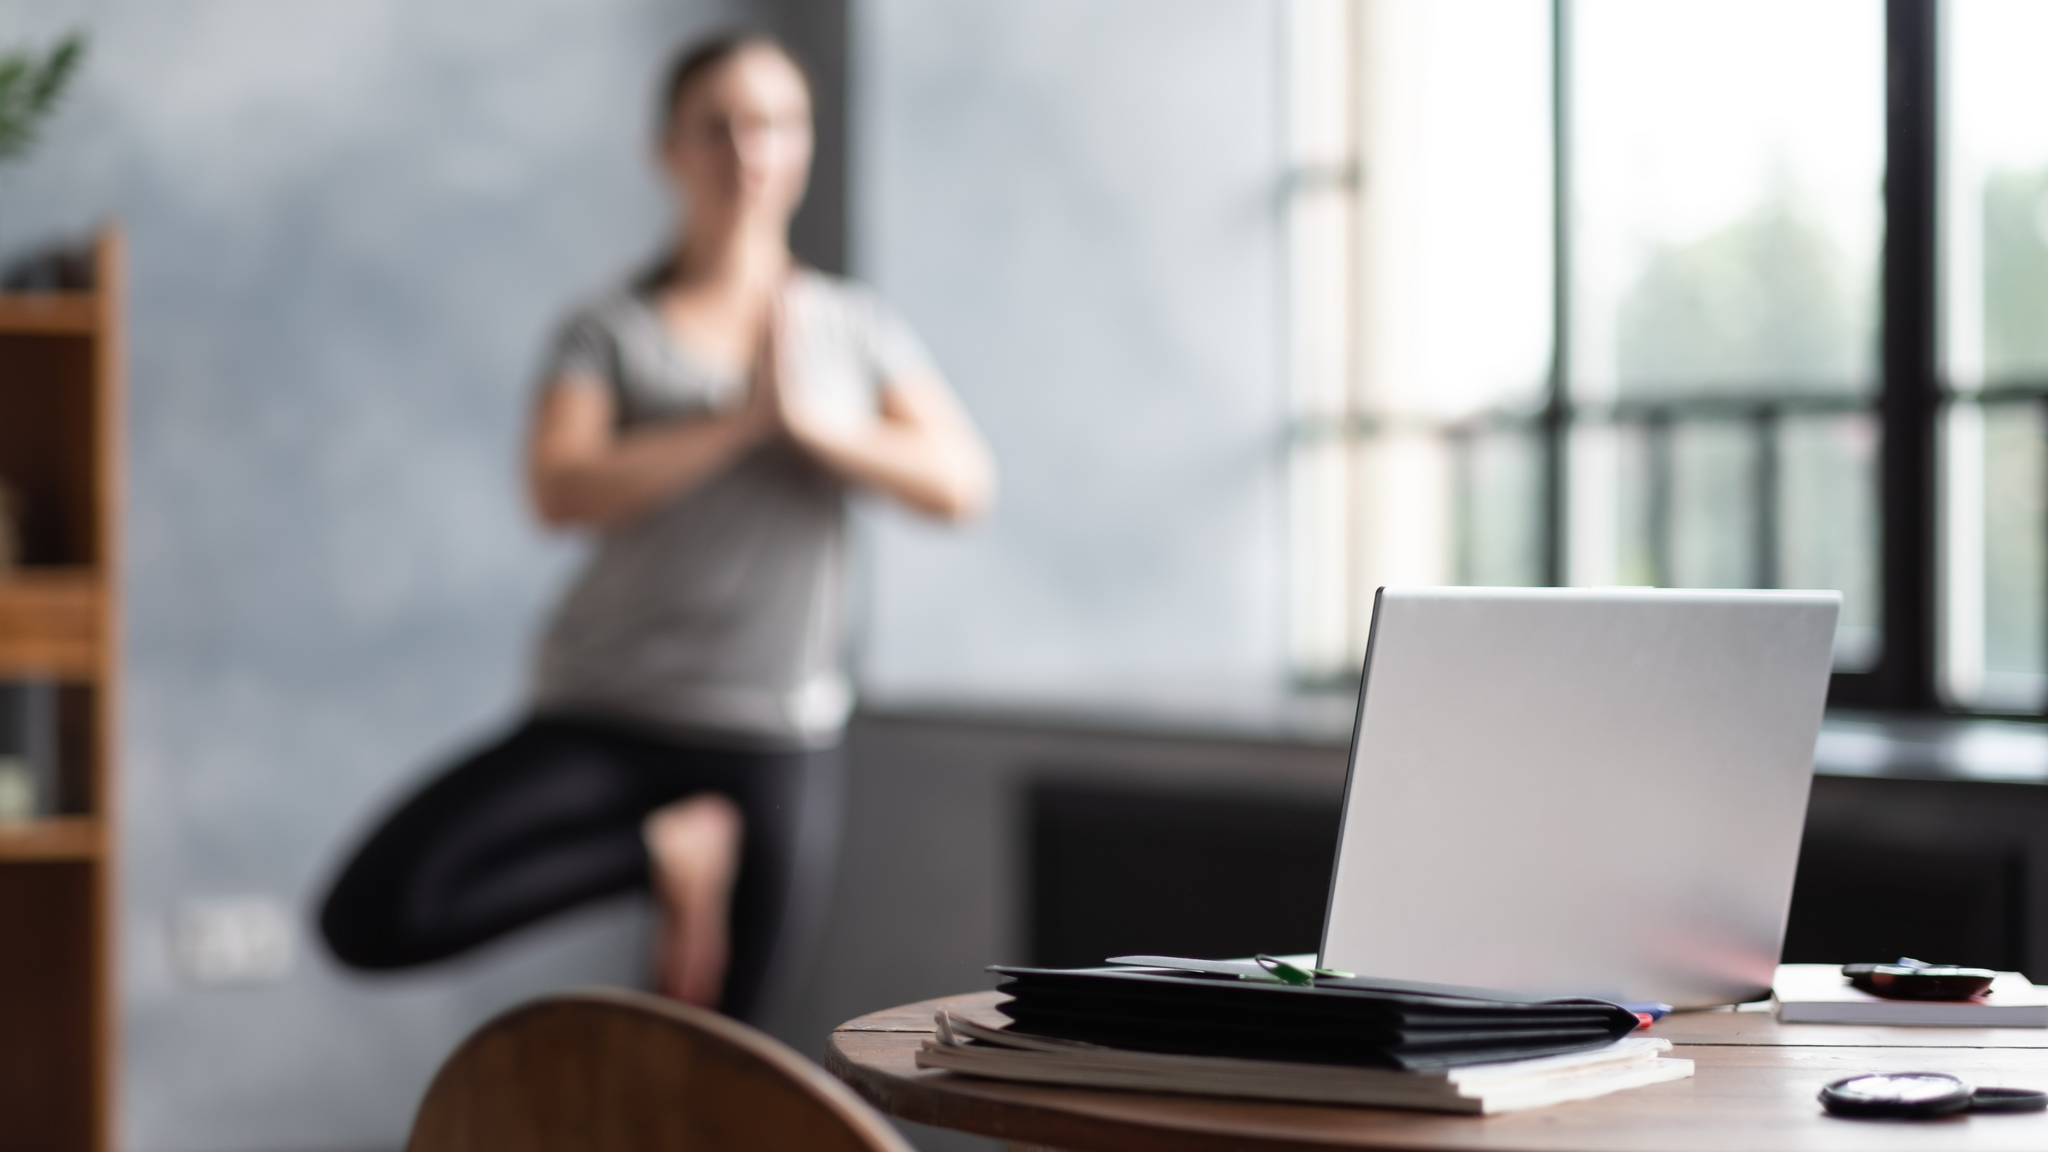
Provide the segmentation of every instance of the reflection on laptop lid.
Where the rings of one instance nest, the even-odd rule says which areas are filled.
[[[1782,943],[1830,668],[1839,593],[1569,589],[1382,588],[1376,601],[1352,742],[1340,841],[1320,956],[1325,967],[1378,976],[1696,1006],[1756,999],[1767,993]]]

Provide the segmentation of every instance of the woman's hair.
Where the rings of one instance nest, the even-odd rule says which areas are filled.
[[[802,61],[776,36],[762,29],[741,28],[717,33],[685,44],[673,57],[661,92],[662,102],[655,120],[664,139],[673,128],[679,106],[689,91],[718,67],[746,49],[765,48],[782,56],[795,68],[808,91],[813,89],[809,72]]]

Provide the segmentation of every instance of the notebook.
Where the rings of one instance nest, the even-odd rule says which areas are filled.
[[[2020,972],[1999,972],[1988,994],[1979,1000],[1955,1002],[1901,1000],[1881,998],[1854,988],[1834,964],[1786,964],[1778,967],[1772,998],[1773,1011],[1783,1023],[1965,1027],[2048,1027],[2048,987],[2034,985]]]
[[[1312,986],[1290,985],[1264,976],[1137,967],[1043,969],[992,967],[1004,979],[998,989],[1012,997],[996,1007],[1021,1033],[1123,1049],[1167,1054],[1346,1065],[1418,1071],[1561,1054],[1607,1045],[1634,1032],[1640,1024],[1634,1012],[1608,1002],[1580,999],[1543,999],[1400,981],[1318,977]]]
[[[980,1026],[941,1010],[937,1016],[938,1034],[915,1055],[916,1066],[1007,1080],[1094,1088],[1240,1097],[1479,1114],[1510,1112],[1584,1099],[1691,1076],[1692,1061],[1665,1057],[1671,1043],[1659,1038],[1634,1037],[1575,1053],[1422,1072],[1131,1051]]]

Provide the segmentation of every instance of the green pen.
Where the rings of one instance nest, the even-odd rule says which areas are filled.
[[[1265,954],[1257,954],[1254,959],[1264,969],[1282,982],[1297,986],[1312,985],[1316,977],[1341,978],[1352,978],[1354,973],[1319,967],[1306,969],[1283,959]]]

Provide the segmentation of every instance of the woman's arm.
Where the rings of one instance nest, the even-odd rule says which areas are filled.
[[[774,432],[776,415],[763,389],[753,389],[745,406],[730,413],[661,424],[620,434],[615,429],[615,401],[611,389],[595,379],[569,375],[546,387],[537,408],[528,443],[527,474],[530,497],[538,517],[549,526],[602,526],[621,521],[703,483]]]
[[[781,424],[799,446],[843,478],[882,493],[924,514],[952,521],[968,520],[983,511],[992,495],[994,472],[991,456],[969,418],[937,378],[913,377],[887,383],[881,392],[878,419],[865,425],[843,426],[822,421],[777,387]]]
[[[920,512],[951,521],[969,520],[984,510],[993,492],[993,460],[975,428],[944,385],[932,378],[915,377],[886,384],[880,395],[879,418],[867,426],[835,427],[801,416],[784,415],[792,439],[831,469],[851,481],[880,492]]]
[[[787,387],[782,368],[788,317],[780,299],[773,309],[757,367],[755,393],[772,411],[779,429],[812,457],[843,478],[886,495],[924,514],[956,522],[973,518],[986,508],[994,488],[994,462],[977,429],[942,381],[935,376],[917,375],[883,381],[876,420],[850,425],[824,418],[805,402],[800,390]]]

